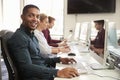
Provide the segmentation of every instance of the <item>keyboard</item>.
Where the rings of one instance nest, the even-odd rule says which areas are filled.
[[[87,74],[88,73],[86,69],[78,69],[78,73],[81,74]]]
[[[93,70],[101,70],[108,69],[108,67],[103,65],[99,63],[93,63],[89,65]]]
[[[80,48],[78,49],[80,53],[88,53],[89,51],[88,47],[82,47],[84,48]]]
[[[89,51],[88,47],[82,46],[70,46],[71,51],[74,52],[78,51],[80,53],[88,53]]]
[[[88,47],[82,46],[76,46],[78,47],[72,47],[75,51],[75,48],[77,49],[79,53],[88,53],[89,51]]]
[[[70,46],[71,51],[74,52],[78,51],[78,50],[77,46]]]
[[[120,48],[112,48],[114,49],[109,49],[109,51],[118,55],[120,55]]]
[[[66,44],[70,45],[68,46],[73,46],[78,45],[80,44],[76,41],[72,41]]]
[[[84,74],[88,73],[88,71],[86,67],[82,62],[78,62],[77,64],[72,64],[71,66],[77,69],[79,74]]]

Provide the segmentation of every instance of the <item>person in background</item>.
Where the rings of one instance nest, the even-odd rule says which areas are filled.
[[[48,26],[48,16],[46,14],[42,13],[40,15],[40,21],[37,28],[36,29],[35,31],[34,29],[34,33],[37,38],[38,39],[41,51],[41,53],[46,54],[50,54],[48,55],[52,57],[53,56],[55,55],[51,55],[51,53],[56,54],[60,52],[66,53],[70,51],[70,49],[69,48],[64,46],[62,47],[55,47],[49,46],[46,39],[45,38],[43,32],[42,34],[42,30],[45,30]]]
[[[96,36],[94,40],[91,40],[90,50],[91,49],[92,50],[99,55],[103,55],[104,51],[103,53],[104,49],[104,45],[105,35],[104,23],[104,20],[96,20],[95,22],[94,20],[96,30],[98,30],[97,36]]]
[[[54,18],[50,16],[48,16],[48,20],[49,24],[48,22],[48,28],[47,29],[42,31],[49,45],[54,47],[63,46],[67,46],[66,42],[68,41],[66,40],[62,40],[64,41],[52,39],[50,33],[49,29],[50,29],[54,26],[55,18]]]
[[[118,39],[118,44],[120,47],[120,39]]]
[[[67,64],[77,62],[72,58],[63,58],[59,57],[53,58],[45,58],[41,56],[41,52],[38,41],[34,34],[34,31],[38,25],[40,17],[40,10],[37,6],[30,4],[28,5],[26,5],[23,9],[21,17],[22,21],[20,28],[19,27],[8,41],[8,49],[10,53],[10,54],[13,58],[17,68],[19,75],[21,79],[22,80],[54,80],[54,77],[70,78],[78,76],[78,73],[76,69],[71,67],[67,67],[61,70],[53,68],[52,65],[55,63],[60,63]]]

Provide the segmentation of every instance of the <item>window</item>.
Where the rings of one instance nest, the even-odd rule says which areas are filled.
[[[0,0],[0,29],[2,25],[2,0]]]
[[[6,29],[14,31],[20,26],[20,0],[12,0],[14,1],[6,0],[1,0],[3,1],[2,8],[2,14],[1,12],[2,16],[2,23],[1,27],[2,25],[1,30],[3,29]]]
[[[23,7],[23,5],[32,4],[33,4],[39,7],[40,8],[40,12],[43,13],[44,13],[55,18],[56,19],[54,27],[51,30],[51,34],[54,35],[59,35],[59,36],[63,35],[63,9],[64,5],[63,7],[64,3],[63,5],[64,0],[12,0],[14,1],[8,0],[1,0],[0,3],[1,4],[3,5],[0,5],[0,30],[5,29],[11,30],[14,31],[18,28],[19,28],[19,27],[21,23],[21,17],[20,19],[21,14],[21,10]]]
[[[64,8],[63,3],[64,0],[25,0],[25,5],[29,4],[33,4],[39,7],[40,9],[40,13],[44,13],[48,15],[48,16],[52,16],[53,17],[56,19],[54,27],[50,30],[52,35],[63,35],[63,6]]]

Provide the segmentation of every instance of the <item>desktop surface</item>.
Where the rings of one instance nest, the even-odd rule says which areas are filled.
[[[69,78],[59,78],[57,77],[53,80],[120,80],[120,70],[112,69],[107,69],[97,70],[93,70],[90,66],[90,64],[97,63],[99,63],[89,54],[91,53],[87,53],[79,52],[77,48],[75,51],[75,45],[74,48],[74,54],[75,52],[76,56],[68,56],[68,54],[60,53],[56,56],[67,57],[69,57],[73,58],[78,62],[75,64],[66,65],[64,64],[56,64],[56,68],[59,69],[61,69],[67,67],[74,67],[78,69],[78,70],[81,69],[80,76],[79,77]],[[83,72],[82,73],[81,62],[85,68],[87,71],[86,73],[83,68]],[[77,46],[78,48],[78,45]]]
[[[69,78],[56,78],[53,80],[120,80],[120,79],[118,79],[120,75],[114,71],[112,70],[104,70],[100,71],[96,70],[98,71],[94,71],[94,73],[86,74],[81,74],[80,76],[68,79]]]

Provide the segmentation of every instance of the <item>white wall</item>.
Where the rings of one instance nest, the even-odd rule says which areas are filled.
[[[2,10],[1,8],[2,6],[2,1],[0,1],[0,28],[2,24],[2,12],[1,14]]]
[[[74,30],[74,29],[76,22],[84,22],[93,20],[104,19],[109,19],[107,20],[116,22],[116,25],[117,29],[120,29],[120,0],[116,0],[116,12],[114,13],[107,13],[97,14],[99,13],[95,14],[70,14],[72,15],[69,14],[68,16],[67,11],[67,0],[63,0],[65,1],[64,8],[64,37],[67,37],[69,34],[69,30]]]

